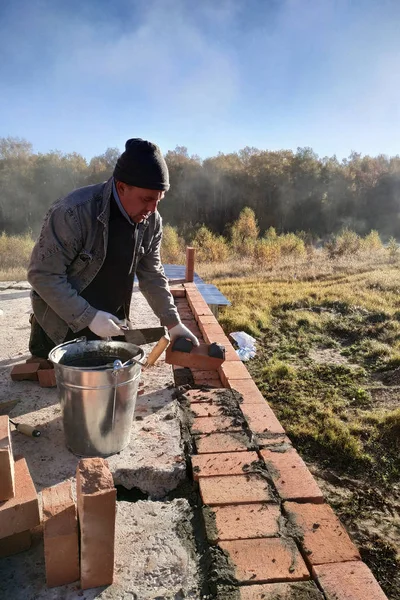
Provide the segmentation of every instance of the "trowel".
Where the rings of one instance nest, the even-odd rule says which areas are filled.
[[[121,329],[126,341],[139,346],[142,345],[157,342],[164,336],[168,337],[168,333],[167,328],[161,326],[159,327],[148,328],[134,329],[130,329],[124,325]]]
[[[123,325],[121,328],[127,342],[138,346],[151,343],[157,342],[147,357],[145,363],[141,363],[144,369],[148,368],[154,364],[162,353],[168,346],[170,342],[170,338],[166,327],[159,326],[161,327],[134,329],[129,329],[128,326]]]

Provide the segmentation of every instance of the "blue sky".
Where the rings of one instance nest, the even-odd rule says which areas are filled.
[[[299,146],[311,146],[320,156],[336,154],[341,159],[354,150],[371,155],[400,153],[400,0],[121,0],[12,0],[0,0],[0,136],[20,136],[32,142],[35,151],[44,152],[54,148],[66,152],[77,151],[88,158],[115,146],[122,150],[127,137],[141,137],[157,141],[164,152],[178,145],[188,146],[189,153],[205,157],[250,146],[266,149],[295,149]]]

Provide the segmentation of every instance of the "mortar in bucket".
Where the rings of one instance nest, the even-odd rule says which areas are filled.
[[[105,340],[87,341],[85,337],[58,345],[50,352],[49,357],[54,365],[59,397],[61,404],[66,445],[74,454],[85,457],[96,456],[106,457],[119,452],[129,444],[133,418],[142,368],[154,363],[168,344],[168,340],[162,337],[145,362],[143,349],[133,344],[125,342]]]

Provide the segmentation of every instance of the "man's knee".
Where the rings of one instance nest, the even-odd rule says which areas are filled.
[[[31,331],[29,343],[29,350],[32,356],[36,356],[40,358],[48,358],[48,354],[55,346],[54,342],[49,338],[37,321],[33,313],[30,317]]]

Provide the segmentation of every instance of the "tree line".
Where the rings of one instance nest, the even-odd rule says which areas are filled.
[[[170,172],[171,187],[160,207],[165,222],[177,228],[182,236],[188,238],[202,224],[216,234],[226,235],[245,207],[251,208],[255,213],[261,234],[272,227],[280,234],[300,231],[305,232],[314,240],[327,239],[330,235],[349,228],[363,236],[372,229],[377,230],[384,239],[393,236],[400,239],[400,158],[383,155],[372,157],[353,152],[348,158],[340,161],[334,156],[321,158],[310,148],[298,148],[296,152],[290,150],[270,151],[247,147],[241,150],[204,159],[189,154],[186,148],[177,146],[175,150],[168,151],[165,156]],[[28,141],[20,138],[0,138],[0,230],[9,234],[38,233],[44,214],[53,202],[76,188],[106,180],[111,175],[120,151],[116,148],[109,148],[102,154],[87,160],[77,152],[67,154],[57,151],[36,154]]]

